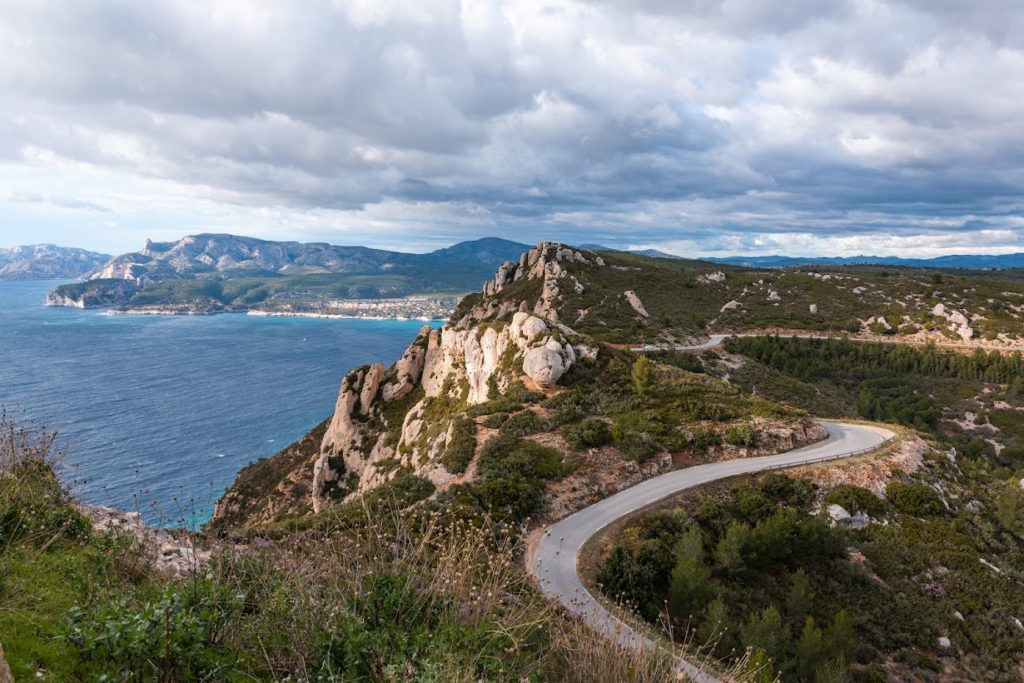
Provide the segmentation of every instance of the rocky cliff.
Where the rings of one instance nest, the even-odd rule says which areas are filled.
[[[461,478],[442,465],[442,455],[451,444],[457,419],[466,409],[494,399],[514,385],[541,392],[551,392],[580,356],[593,358],[598,351],[572,329],[557,320],[561,286],[574,283],[564,266],[569,263],[595,267],[604,265],[599,255],[543,242],[525,252],[518,261],[505,261],[480,295],[467,297],[451,320],[440,329],[424,327],[400,359],[389,368],[376,364],[354,369],[343,380],[333,415],[328,422],[315,453],[293,446],[291,470],[311,472],[310,479],[302,483],[290,480],[289,488],[301,490],[300,497],[281,490],[293,510],[301,509],[303,496],[317,513],[346,498],[356,497],[402,473],[414,473],[442,488]],[[236,486],[223,498],[213,521],[234,516],[241,505]],[[306,453],[301,467],[293,459],[297,450]]]
[[[582,294],[615,301],[628,312],[625,325],[641,326],[650,318],[637,291],[619,285],[622,274],[637,282],[644,274],[616,268],[598,253],[542,242],[516,259],[503,262],[479,293],[466,296],[443,328],[423,327],[400,359],[389,367],[377,363],[354,369],[343,378],[333,415],[314,432],[276,456],[247,467],[217,507],[210,529],[220,532],[259,525],[310,512],[319,513],[378,491],[413,487],[424,496],[470,495],[507,518],[521,519],[530,510],[562,511],[581,502],[580,491],[610,491],[667,468],[714,459],[726,437],[746,445],[744,455],[760,454],[820,439],[824,434],[800,412],[743,395],[723,381],[685,369],[699,367],[701,361],[682,359],[680,366],[658,363],[638,390],[631,376],[636,355],[599,342],[572,327],[586,314],[577,307]],[[749,417],[754,412],[775,417],[763,424]]]
[[[601,257],[543,242],[523,254],[520,261],[501,264],[494,280],[485,283],[481,301],[439,330],[425,327],[396,365],[386,369],[380,364],[356,369],[344,379],[334,413],[313,470],[312,507],[319,512],[336,500],[376,487],[400,471],[412,471],[442,487],[454,478],[441,463],[441,456],[453,437],[453,418],[463,409],[497,397],[515,382],[523,382],[529,389],[552,390],[581,354],[593,356],[596,352],[576,332],[556,320],[560,280],[568,276],[561,264],[566,261],[598,265]],[[523,292],[540,290],[536,300],[520,299],[510,288],[523,282]]]

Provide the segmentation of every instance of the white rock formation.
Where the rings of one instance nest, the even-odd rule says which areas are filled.
[[[639,297],[633,290],[628,290],[624,292],[624,297],[636,313],[643,317],[649,317],[649,314]]]
[[[573,343],[579,336],[570,328],[557,322],[554,306],[559,302],[558,280],[566,276],[562,263],[589,263],[584,253],[543,243],[522,256],[519,263],[507,262],[500,267],[496,278],[485,286],[484,298],[470,313],[438,330],[425,327],[399,361],[387,371],[379,364],[354,370],[343,380],[334,415],[326,430],[313,470],[312,502],[315,512],[324,509],[337,500],[375,487],[405,468],[440,483],[451,477],[438,463],[451,430],[450,418],[427,418],[428,401],[441,398],[466,406],[487,402],[493,388],[503,389],[520,378],[540,388],[552,388],[576,362],[579,353]],[[500,295],[511,284],[523,278],[543,278],[542,296],[536,302],[514,301]],[[384,404],[409,397],[419,386],[424,397],[396,416],[389,417]],[[596,349],[580,345],[579,354],[596,355]],[[398,425],[385,423],[389,419],[402,419],[399,436]],[[508,315],[512,317],[507,323],[495,324]]]
[[[705,284],[716,283],[720,283],[726,281],[726,275],[721,271],[714,271],[716,272],[706,273],[698,276],[697,281]]]

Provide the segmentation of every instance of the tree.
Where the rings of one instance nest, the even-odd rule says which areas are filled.
[[[798,673],[803,680],[814,681],[819,667],[824,663],[827,654],[822,631],[816,624],[813,616],[808,616],[805,621],[804,626],[796,647],[796,664]]]
[[[785,607],[787,619],[794,624],[800,624],[810,612],[814,599],[814,594],[808,576],[801,567],[792,576],[792,583],[786,601]]]
[[[729,574],[738,574],[744,570],[744,551],[751,535],[751,530],[749,526],[739,521],[733,521],[715,548],[714,555],[715,561],[720,568]]]
[[[1024,493],[1015,480],[1011,480],[997,497],[995,503],[995,515],[1002,525],[1018,537],[1024,535]]]
[[[703,538],[699,528],[694,527],[685,533],[678,541],[675,550],[676,562],[671,574],[669,596],[669,610],[672,617],[678,620],[686,620],[702,611],[703,606],[715,598],[718,592],[718,587],[712,579],[711,571],[704,561]]]
[[[650,393],[654,388],[653,368],[651,362],[646,356],[641,354],[636,359],[633,365],[631,374],[634,391],[638,396],[644,396]]]
[[[762,650],[774,659],[778,659],[786,636],[783,630],[782,619],[781,615],[776,607],[769,606],[751,618],[741,629],[741,641],[749,647]]]

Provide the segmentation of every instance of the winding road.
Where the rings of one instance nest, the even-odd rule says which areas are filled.
[[[655,641],[632,628],[608,611],[585,587],[577,571],[579,555],[585,543],[601,530],[625,516],[681,491],[728,477],[847,457],[876,448],[893,437],[894,433],[884,428],[822,421],[829,434],[828,438],[816,444],[775,455],[711,463],[673,471],[645,481],[581,510],[549,527],[542,535],[527,558],[528,569],[535,578],[546,596],[557,600],[572,614],[584,619],[590,626],[621,645],[631,648],[658,647]],[[719,680],[697,664],[679,659],[679,671],[697,683],[710,683]]]

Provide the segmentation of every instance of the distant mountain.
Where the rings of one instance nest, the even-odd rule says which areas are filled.
[[[0,249],[0,281],[51,279],[79,279],[93,272],[110,259],[110,255],[74,248],[62,247],[50,244],[39,244]]]
[[[189,235],[175,242],[147,242],[141,251],[116,256],[88,275],[88,282],[58,288],[49,298],[50,305],[87,307],[94,306],[117,306],[180,309],[185,312],[258,309],[265,310],[291,310],[315,304],[320,311],[330,300],[362,298],[385,298],[424,294],[459,294],[478,289],[504,260],[516,261],[529,246],[493,237],[465,242],[424,254],[403,253],[356,246],[341,246],[324,243],[279,242],[224,234]]]
[[[746,267],[773,268],[806,265],[883,265],[917,267],[970,269],[977,270],[1024,268],[1024,253],[1012,253],[996,255],[952,255],[926,259],[902,258],[898,257],[861,255],[849,257],[793,257],[780,255],[752,256],[701,257],[697,260]],[[678,256],[654,249],[632,250],[619,250],[595,244],[580,245],[579,247],[596,251],[619,251],[630,254],[669,259],[683,259],[688,257]]]
[[[938,268],[978,269],[1001,269],[1024,268],[1024,252],[998,255],[952,255],[926,259],[910,259],[906,258],[862,255],[849,257],[791,257],[778,255],[768,256],[745,256],[709,257],[702,259],[711,262],[750,267],[769,267],[767,268],[807,265],[880,265]]]

